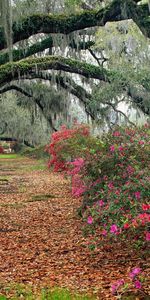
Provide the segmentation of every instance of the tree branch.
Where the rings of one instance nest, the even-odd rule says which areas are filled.
[[[96,66],[83,62],[76,60],[64,58],[63,57],[47,56],[48,57],[39,58],[27,59],[14,63],[9,63],[0,67],[0,84],[1,86],[16,79],[23,77],[24,79],[27,74],[32,78],[33,72],[38,77],[42,70],[60,70],[71,73],[75,73],[86,77],[87,78],[92,78],[107,82],[115,81],[114,80],[119,77],[120,82],[120,86],[122,86],[122,93],[125,92],[130,96],[130,95],[135,103],[145,114],[149,115],[150,109],[147,109],[142,102],[144,99],[142,95],[139,101],[136,93],[131,94],[132,88],[125,77],[121,74],[116,71],[110,71],[100,66]],[[82,97],[81,88],[76,89],[72,86],[70,81],[67,87],[73,90],[74,89],[74,94],[78,95],[77,98],[87,99]],[[66,83],[62,81],[62,85],[66,85]],[[70,83],[70,88],[69,86]]]
[[[117,109],[115,105],[114,104],[110,102],[106,102],[107,105],[112,107],[115,112],[120,114],[124,116],[124,117],[127,121],[127,122],[133,126],[135,126],[135,124],[131,121],[129,119],[126,114],[122,111]]]
[[[93,78],[106,81],[109,81],[109,77],[113,75],[113,73],[115,77],[115,72],[109,71],[99,66],[99,67],[83,62],[81,62],[77,60],[72,59],[64,58],[60,56],[45,56],[47,57],[38,58],[26,59],[18,62],[8,63],[4,65],[0,66],[0,83],[1,87],[2,85],[22,76],[27,73],[31,73],[33,72],[37,73],[41,71],[42,70],[60,70],[71,73],[75,73],[86,77],[87,78]]]
[[[13,62],[15,62],[33,55],[35,54],[43,51],[54,46],[53,42],[53,38],[51,36],[47,38],[46,38],[40,42],[35,43],[29,47],[22,49],[14,49],[12,52]],[[84,50],[88,49],[96,43],[92,41],[84,42],[79,42],[78,45],[76,44],[74,40],[70,42],[69,45],[71,48],[80,50]],[[2,65],[8,62],[9,62],[9,52],[7,51],[4,53],[0,54],[0,65]]]
[[[6,92],[11,90],[15,90],[23,94],[28,97],[32,97],[33,95],[26,91],[22,88],[16,85],[11,84],[13,85],[8,85],[1,89],[0,90],[0,94],[2,94]]]
[[[147,37],[150,37],[150,22],[148,5],[138,5],[132,0],[114,0],[110,5],[97,11],[84,11],[80,13],[69,15],[50,15],[34,15],[27,17],[23,19],[18,22],[14,22],[12,27],[13,33],[13,43],[26,39],[35,34],[42,33],[57,33],[68,34],[75,31],[95,26],[105,26],[106,22],[115,21],[132,18]],[[8,46],[4,35],[4,30],[1,26],[0,31],[0,50]]]
[[[55,80],[58,86],[60,86],[64,89],[68,91],[70,93],[75,96],[84,104],[86,113],[90,116],[92,120],[95,120],[95,116],[88,107],[88,104],[91,99],[91,94],[86,91],[82,86],[76,84],[73,79],[67,76],[63,77],[65,76],[55,75]],[[41,71],[39,74],[33,73],[29,75],[26,75],[26,79],[31,79],[29,80],[36,79],[48,80],[51,81],[52,79],[52,75],[49,73],[43,74]],[[21,79],[25,79],[24,77]]]

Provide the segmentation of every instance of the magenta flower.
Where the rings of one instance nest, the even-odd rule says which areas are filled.
[[[135,277],[141,273],[141,268],[137,267],[138,268],[134,268],[131,272],[130,274],[130,278],[134,279]]]
[[[141,139],[139,142],[140,145],[143,145],[144,143],[143,139],[142,141]]]
[[[135,196],[137,200],[139,200],[141,196],[141,192],[140,191],[136,191],[138,192],[135,192]]]
[[[124,285],[125,281],[124,283],[124,279],[121,279],[119,280],[115,283],[111,285],[111,290],[113,295],[115,295],[117,291],[117,290],[120,286]]]
[[[111,181],[108,185],[109,190],[110,189],[113,189],[114,187],[113,183]]]
[[[118,228],[117,225],[113,224],[112,226],[111,224],[110,231],[110,232],[116,234],[118,232]]]
[[[150,241],[150,232],[146,232],[146,238],[145,236],[146,241]]]
[[[121,135],[119,131],[115,131],[113,134],[113,136],[117,137]]]
[[[138,280],[137,280],[133,283],[135,284],[135,288],[140,289],[141,289],[142,285],[140,281]]]
[[[93,219],[92,216],[89,216],[87,220],[88,225],[89,224],[92,224],[93,223]]]
[[[103,200],[99,200],[98,202],[100,207],[102,207],[104,205],[104,201]]]
[[[113,152],[115,151],[115,146],[113,145],[111,146],[110,147],[110,151]]]
[[[104,228],[101,233],[104,237],[105,236],[107,235],[107,232]]]
[[[142,209],[145,211],[150,209],[150,204],[142,204]]]
[[[120,145],[118,149],[120,152],[124,150],[125,149],[121,146]]]
[[[131,228],[129,227],[131,226],[127,223],[125,223],[123,227],[125,229]]]
[[[111,287],[111,291],[113,295],[115,295],[117,291],[117,287],[118,288],[116,284],[112,284]]]

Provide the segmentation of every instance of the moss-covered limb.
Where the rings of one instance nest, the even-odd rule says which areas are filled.
[[[67,76],[65,76],[65,78],[59,75],[56,75],[55,80],[57,84],[58,85],[69,92],[71,94],[75,96],[83,103],[85,107],[85,111],[89,114],[94,121],[95,117],[89,109],[90,108],[87,108],[88,101],[91,99],[91,95],[81,86],[76,84],[74,81],[74,80]],[[6,92],[11,90],[15,90],[30,98],[31,97],[33,97],[32,93],[30,93],[23,88],[17,85],[13,84],[9,85],[7,85],[1,89],[0,90],[0,94],[2,94]],[[40,72],[39,74],[33,73],[29,75],[23,76],[25,77],[20,78],[20,80],[23,79],[23,80],[28,79],[32,80],[33,79],[40,79],[52,81],[52,76],[50,73],[45,75],[44,73]],[[42,103],[36,104],[41,105],[40,109],[41,108],[42,110]]]
[[[66,90],[71,94],[75,96],[84,104],[86,113],[91,116],[91,117],[94,121],[95,117],[94,114],[91,112],[88,106],[88,104],[91,99],[91,94],[86,91],[82,86],[76,84],[73,79],[66,75],[64,79],[64,76],[56,75],[55,78],[57,85]],[[24,75],[26,76],[21,79],[31,79],[29,80],[35,79],[39,79],[51,81],[52,79],[52,75],[49,73],[46,74],[42,72],[37,73],[32,73],[29,75]]]
[[[46,49],[53,47],[53,40],[51,36],[47,38],[46,38],[40,42],[35,43],[31,46],[23,49],[14,49],[12,53],[13,60],[14,62],[30,56],[37,53],[44,51]],[[9,53],[7,52],[0,54],[0,65],[4,64],[8,62],[9,62]]]
[[[70,16],[66,15],[36,15],[30,16],[27,18],[23,19],[19,22],[13,24],[13,43],[26,39],[35,34],[40,33],[58,33],[67,34],[74,31],[88,27],[94,26],[98,25],[98,21],[96,15],[97,12],[93,11],[89,12],[88,11],[86,12],[82,12],[79,14],[75,14]],[[0,50],[6,47],[6,42],[5,40],[3,28],[0,28]]]
[[[32,97],[32,93],[31,95],[30,93],[26,91],[22,88],[19,86],[12,84],[10,85],[8,85],[4,87],[1,89],[0,90],[0,94],[2,94],[9,91],[13,90],[17,90],[15,91],[19,92],[28,97]]]
[[[53,40],[51,36],[47,38],[46,38],[40,42],[38,42],[29,47],[22,49],[14,49],[12,53],[13,61],[15,62],[33,55],[40,52],[44,51],[45,49],[52,48],[53,46]],[[84,49],[84,50],[88,49],[96,43],[92,41],[84,42],[79,42],[78,45],[76,44],[74,40],[72,40],[69,45],[71,48],[80,50]],[[8,62],[9,62],[9,53],[7,52],[3,52],[5,53],[0,54],[0,65],[2,65]]]
[[[77,60],[64,58],[59,56],[45,56],[47,57],[25,59],[21,61],[18,62],[8,63],[4,65],[0,66],[0,85],[2,85],[15,79],[27,73],[36,72],[43,70],[53,69],[54,70],[62,70],[66,72],[79,74],[86,77],[87,78],[93,78],[106,81],[109,81],[109,78],[113,77],[117,74],[113,71],[113,72],[106,70],[103,68],[99,66],[99,67],[83,62],[81,62]]]
[[[147,21],[148,11],[148,6],[147,9],[143,5],[139,6],[132,0],[114,0],[111,4],[104,8],[97,11],[83,11],[77,14],[67,15],[33,15],[23,19],[13,24],[13,43],[26,39],[35,34],[40,33],[57,33],[68,34],[75,31],[95,26],[103,26],[109,21],[115,21],[125,19],[132,18],[130,10],[132,11],[134,17],[136,13],[135,21],[141,26],[145,26],[145,34],[150,37],[149,32]],[[0,50],[6,47],[6,43],[4,35],[4,31],[2,27],[0,29]],[[144,13],[144,23],[142,24],[138,22],[138,17],[141,21]]]

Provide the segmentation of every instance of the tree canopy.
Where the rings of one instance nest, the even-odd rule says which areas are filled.
[[[1,15],[0,38],[0,95],[12,90],[16,93],[22,93],[22,99],[33,98],[40,109],[44,112],[46,105],[44,100],[40,100],[34,92],[36,88],[34,85],[49,81],[54,90],[64,90],[78,98],[80,102],[84,105],[86,113],[93,119],[98,118],[104,109],[110,108],[117,112],[117,104],[124,96],[130,100],[134,106],[141,110],[144,114],[149,115],[150,111],[150,79],[149,70],[150,56],[145,58],[145,53],[149,51],[150,25],[150,9],[149,1],[127,0],[117,0],[93,1],[93,5],[88,0],[44,1],[32,0],[34,1],[20,0],[0,0]],[[144,40],[143,57],[139,59],[139,56],[133,53],[133,48],[137,49],[140,45],[136,35],[133,42],[138,44],[134,48],[132,39],[132,54],[131,56],[129,41],[124,39],[119,47],[117,38],[113,41],[106,41],[106,34],[107,24],[110,24],[109,31],[111,38],[115,35],[113,25],[119,34],[125,36],[129,30],[128,22],[132,20],[138,31],[138,36]],[[61,104],[57,110],[50,111],[49,122],[50,126],[54,129],[52,122],[56,113],[61,113],[62,108]],[[110,63],[112,56],[116,57],[116,53],[107,50],[110,48],[113,49],[114,45],[119,49],[119,59],[113,60],[113,64]],[[75,80],[77,75],[81,76],[81,84],[78,84],[79,80]],[[97,98],[104,106],[97,105]],[[66,110],[67,105],[63,104],[63,109]],[[117,64],[122,57],[121,65]],[[87,83],[82,83],[84,77]],[[88,60],[86,54],[86,49],[88,52]],[[54,101],[59,102],[54,96]],[[34,86],[30,87],[33,81]],[[44,114],[48,119],[48,114]],[[133,62],[133,56],[136,57]]]

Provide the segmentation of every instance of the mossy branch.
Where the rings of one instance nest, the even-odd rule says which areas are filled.
[[[81,86],[76,84],[73,79],[67,76],[64,77],[59,75],[56,75],[55,78],[57,85],[66,90],[70,93],[75,96],[84,104],[86,113],[91,116],[91,117],[94,121],[95,117],[89,109],[90,108],[87,108],[88,101],[91,99],[91,95]],[[11,90],[15,90],[30,98],[33,97],[32,93],[30,93],[23,88],[15,84],[9,84],[11,85],[7,85],[1,89],[0,90],[0,94],[6,93],[7,92]],[[31,73],[33,74],[23,76],[20,80],[23,79],[23,80],[28,79],[32,80],[33,79],[39,79],[51,81],[52,79],[52,75],[49,73],[46,74],[42,72],[38,73]]]
[[[132,0],[114,0],[110,5],[97,11],[84,11],[77,14],[67,15],[63,14],[59,15],[51,15],[53,14],[45,15],[33,15],[20,20],[20,22],[14,22],[12,27],[13,35],[13,44],[21,40],[27,39],[31,36],[35,34],[42,33],[57,33],[68,34],[74,31],[96,26],[104,26],[107,22],[112,21],[116,21],[130,18],[134,20],[146,36],[150,37],[150,19],[148,5],[138,5]],[[0,31],[0,50],[5,48],[7,45],[4,34],[4,30],[1,26]]]
[[[72,59],[64,58],[60,56],[47,56],[45,57],[25,59],[21,61],[18,62],[8,63],[4,65],[0,66],[0,84],[1,86],[6,83],[11,81],[27,73],[37,72],[37,73],[42,70],[53,70],[60,70],[71,73],[75,73],[83,76],[87,78],[93,78],[105,81],[109,81],[110,76],[115,76],[115,72],[113,70],[113,72],[103,69],[105,68],[95,66],[87,63]]]
[[[130,97],[130,84],[126,78],[121,74],[116,71],[111,71],[107,70],[100,66],[96,66],[83,62],[77,60],[64,58],[60,56],[47,56],[47,57],[28,59],[23,60],[18,62],[8,63],[4,65],[0,66],[0,87],[11,81],[22,77],[22,75],[24,79],[27,73],[32,79],[32,74],[37,74],[36,76],[38,77],[42,70],[60,70],[71,73],[75,73],[83,76],[87,78],[92,78],[97,79],[101,81],[109,82],[114,81],[119,79],[121,88],[122,88],[122,92],[126,92]],[[138,100],[137,97],[133,93],[132,98],[136,104],[144,113],[149,114],[148,110],[142,106],[141,100]],[[62,84],[66,84],[63,81]]]
[[[15,62],[33,55],[40,52],[44,51],[46,49],[53,47],[53,41],[52,37],[49,37],[40,42],[38,42],[34,44],[29,47],[27,47],[23,49],[14,49],[12,52],[13,61]],[[7,63],[9,60],[9,53],[7,52],[5,52],[0,54],[0,65]]]
[[[37,53],[42,52],[45,50],[54,46],[53,39],[51,36],[47,38],[46,38],[40,42],[35,43],[29,47],[27,47],[23,49],[14,49],[12,52],[13,62],[19,61],[20,60],[31,56]],[[76,42],[73,39],[69,44],[70,47],[74,49],[82,50],[91,49],[89,48],[95,44],[96,43],[92,41],[84,42],[79,42],[77,46]],[[9,52],[7,51],[4,53],[0,54],[0,65],[2,65],[8,62],[9,62]]]
[[[8,85],[4,87],[1,89],[0,90],[0,94],[2,94],[12,90],[16,90],[16,91],[21,93],[26,96],[31,98],[32,96],[33,95],[28,92],[24,90],[26,89],[24,89],[17,85],[11,84],[12,85]]]

